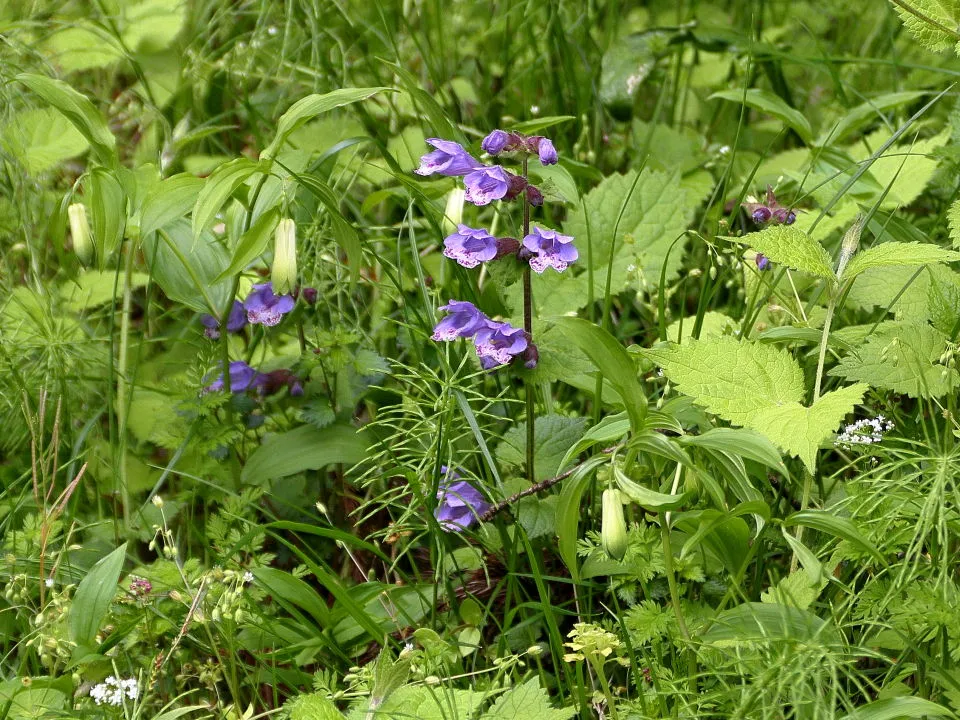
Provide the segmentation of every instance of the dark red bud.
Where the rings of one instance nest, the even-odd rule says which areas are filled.
[[[493,260],[497,260],[509,255],[513,255],[517,253],[520,247],[520,243],[517,239],[510,237],[505,237],[501,238],[497,238],[497,253]]]
[[[526,192],[527,200],[533,207],[539,207],[543,205],[544,201],[543,195],[539,189],[532,185],[527,185]]]

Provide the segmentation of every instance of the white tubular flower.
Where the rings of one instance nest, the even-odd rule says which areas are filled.
[[[74,251],[82,264],[88,266],[94,261],[95,249],[92,240],[91,232],[85,206],[81,203],[74,203],[68,206],[68,218]]]
[[[292,291],[297,282],[296,227],[294,220],[288,218],[284,218],[279,221],[275,234],[274,259],[271,276],[273,292],[278,295],[286,294]]]

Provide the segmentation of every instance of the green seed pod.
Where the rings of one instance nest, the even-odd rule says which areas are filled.
[[[85,206],[81,203],[74,203],[68,206],[68,217],[74,251],[82,264],[88,266],[93,262],[95,252]]]
[[[296,230],[296,225],[292,219],[285,218],[280,220],[275,232],[274,260],[271,277],[274,292],[278,295],[289,293],[297,284]]]
[[[601,535],[602,545],[607,555],[616,560],[622,560],[626,553],[628,544],[627,531],[623,509],[618,490],[614,489],[608,489],[603,492],[602,499],[602,516]]]

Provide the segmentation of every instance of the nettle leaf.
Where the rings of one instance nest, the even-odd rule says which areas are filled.
[[[841,280],[848,280],[871,268],[895,266],[918,266],[960,260],[960,252],[945,249],[933,244],[918,242],[887,242],[870,248],[858,253],[852,258],[841,276]]]
[[[960,376],[955,369],[937,363],[948,344],[948,336],[926,323],[906,322],[889,322],[879,326],[876,332],[869,336],[858,352],[847,355],[829,374],[915,397],[938,397],[955,391],[960,381]]]
[[[830,256],[820,243],[808,236],[806,232],[792,225],[773,225],[754,233],[750,233],[739,238],[728,238],[746,244],[763,254],[773,262],[796,270],[800,270],[825,279],[833,279],[835,275]]]
[[[794,402],[779,406],[768,407],[755,414],[750,423],[753,428],[764,434],[789,454],[799,457],[810,472],[814,472],[816,453],[821,443],[834,432],[845,416],[853,410],[855,405],[861,402],[863,395],[869,387],[864,384],[859,383],[824,394],[809,408]]]
[[[569,708],[555,709],[552,705],[548,694],[540,685],[538,676],[534,676],[523,684],[514,686],[503,695],[481,716],[481,720],[529,720],[533,718],[540,720],[568,720],[576,714],[576,708]]]
[[[915,142],[907,142],[891,146],[870,164],[869,173],[876,182],[878,189],[873,196],[878,199],[886,192],[881,204],[881,208],[894,208],[909,205],[920,195],[935,173],[939,161],[934,156],[936,150],[944,145],[949,138],[949,131],[945,131],[933,137]],[[879,146],[889,139],[889,131],[884,129],[871,134],[864,142],[851,148],[850,153],[854,160],[864,161],[872,156],[866,148]]]
[[[715,93],[708,99],[721,99],[743,104],[751,108],[776,117],[793,130],[808,144],[812,141],[813,133],[809,122],[802,112],[789,106],[782,98],[767,91],[754,88],[745,90],[728,90]]]
[[[768,344],[742,342],[730,336],[718,336],[707,339],[687,341],[682,345],[671,344],[641,352],[662,368],[665,375],[681,392],[692,397],[709,411],[737,425],[749,425],[756,413],[768,407],[801,402],[805,396],[803,374],[799,365],[787,351]]]
[[[948,211],[947,216],[950,237],[952,245],[955,249],[960,249],[960,198],[951,205]]]
[[[920,44],[929,50],[937,52],[954,47],[957,38],[946,29],[957,28],[960,24],[960,5],[954,0],[912,0],[907,4],[893,3],[894,8],[907,29],[915,36]]]
[[[560,464],[569,448],[575,444],[582,436],[588,423],[587,418],[547,415],[536,419],[534,434],[535,455],[534,462],[537,480],[553,477],[561,470]],[[515,467],[523,467],[526,461],[526,422],[515,425],[506,433],[496,450],[496,456],[503,464]]]

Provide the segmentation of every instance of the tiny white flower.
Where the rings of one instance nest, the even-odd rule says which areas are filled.
[[[45,581],[45,587],[50,588],[54,587],[54,582],[53,578],[47,578]]]
[[[254,575],[250,571],[246,571],[243,575],[242,580],[244,584],[248,584],[254,581]]]
[[[720,155],[727,155],[730,151],[731,149],[729,145],[724,145],[720,147],[718,151]]]
[[[278,28],[275,26],[272,26],[268,27],[267,32],[269,35],[274,36],[278,33]]]
[[[540,111],[540,109],[538,105],[532,105],[530,108],[530,114],[533,115],[538,115]]]
[[[106,704],[116,706],[122,706],[125,697],[130,700],[136,700],[139,694],[138,681],[134,678],[119,679],[113,676],[108,676],[103,682],[96,685],[90,690],[90,695],[98,705]]]

